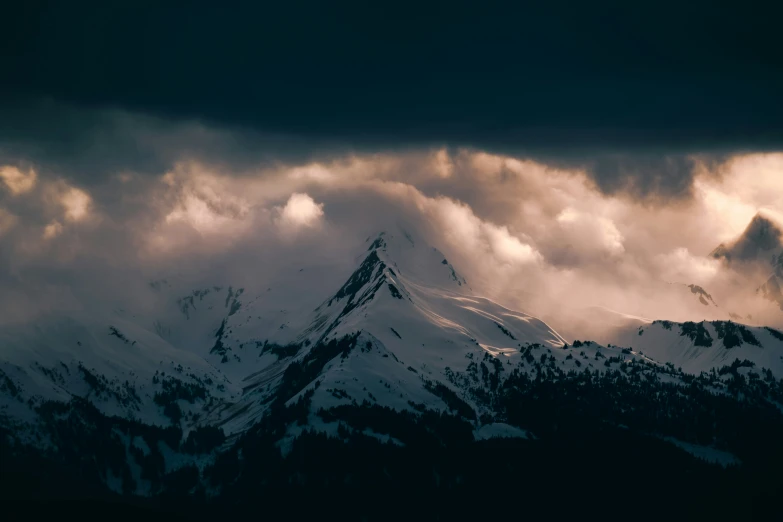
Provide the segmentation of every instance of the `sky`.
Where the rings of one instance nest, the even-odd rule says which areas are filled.
[[[477,292],[545,317],[563,306],[603,306],[651,318],[698,319],[705,313],[670,283],[698,284],[736,308],[749,311],[753,282],[707,256],[717,245],[739,236],[757,211],[779,220],[783,210],[783,63],[776,40],[779,7],[743,4],[728,9],[709,2],[550,2],[511,8],[490,2],[413,4],[288,2],[279,5],[190,2],[27,2],[10,7],[0,42],[0,272],[2,321],[25,320],[41,311],[134,297],[141,282],[175,271],[195,280],[251,280],[258,270],[275,271],[306,254],[348,268],[356,247],[369,235],[404,221],[444,252]]]

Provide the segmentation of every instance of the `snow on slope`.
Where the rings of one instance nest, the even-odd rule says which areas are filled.
[[[418,413],[424,409],[456,414],[473,422],[475,439],[498,437],[536,437],[496,419],[485,390],[496,389],[515,370],[533,378],[575,372],[642,371],[657,379],[680,379],[663,365],[667,361],[695,373],[746,358],[781,375],[783,368],[783,335],[774,330],[723,323],[667,323],[596,309],[593,314],[617,322],[625,336],[609,346],[577,341],[571,344],[542,320],[472,294],[467,283],[441,253],[407,231],[393,230],[368,238],[361,250],[354,253],[355,271],[308,261],[272,275],[261,274],[253,286],[207,285],[192,289],[175,280],[159,280],[149,285],[158,295],[159,305],[140,314],[124,311],[48,317],[35,324],[0,331],[0,422],[36,422],[35,406],[44,400],[66,401],[78,396],[94,404],[101,412],[160,426],[175,425],[187,432],[206,425],[220,427],[231,441],[255,425],[275,406],[300,404],[307,397],[306,425],[290,424],[281,449],[305,428],[336,434],[338,422],[324,420],[318,413],[340,406],[370,404]],[[193,458],[166,450],[166,470]]]
[[[658,282],[660,292],[686,304],[698,304],[684,312],[672,312],[670,319],[677,321],[692,321],[707,321],[718,324],[730,321],[781,328],[783,319],[776,309],[783,310],[783,232],[772,213],[761,211],[754,217],[740,236],[730,243],[720,245],[710,253],[710,257],[723,260],[726,268],[741,275],[738,280],[750,279],[752,286],[748,294],[755,290],[757,297],[743,295],[741,299],[733,300],[730,295],[715,299],[706,288],[692,283]],[[639,341],[636,337],[639,329],[653,321],[601,307],[573,308],[564,307],[546,320],[557,327],[568,338],[586,338],[605,343],[637,345]],[[672,362],[684,360],[679,348],[685,342],[678,334],[671,339],[665,338],[648,341],[663,362]],[[730,363],[739,351],[708,355],[698,355],[699,363],[691,361],[690,366],[696,372],[718,365]],[[751,351],[748,358],[755,361],[777,365],[777,356],[754,357]],[[736,303],[752,303],[753,311],[740,309]],[[701,362],[713,361],[702,367]],[[769,302],[774,303],[774,309],[769,306]],[[765,337],[765,333],[760,330],[760,336]],[[678,348],[669,347],[673,342]]]
[[[561,310],[563,317],[554,316],[545,318],[549,324],[553,324],[566,340],[572,341],[576,339],[589,339],[602,344],[610,343],[615,341],[614,333],[618,330],[636,327],[651,323],[651,319],[623,313],[601,306],[577,307],[565,305]]]
[[[222,418],[228,432],[240,430],[260,417],[289,365],[314,361],[324,344],[361,332],[356,342],[358,347],[344,356],[330,358],[309,383],[320,382],[312,400],[314,410],[366,400],[397,409],[411,409],[411,402],[433,409],[446,409],[444,401],[426,389],[433,382],[447,383],[448,372],[464,370],[475,357],[517,353],[525,343],[561,348],[566,341],[543,322],[531,316],[509,310],[487,299],[468,295],[465,281],[439,252],[408,232],[400,231],[369,238],[356,271],[308,316],[309,324],[296,338],[288,337],[289,344],[268,343],[256,345],[260,340],[243,337],[244,327],[234,327],[233,316],[225,326],[238,336],[225,339],[224,344],[232,353],[253,353],[259,368],[242,381],[247,394],[234,408],[232,416]],[[312,387],[306,386],[288,400],[294,402]]]
[[[220,425],[228,435],[245,430],[264,414],[290,365],[317,359],[321,366],[310,383],[320,380],[321,386],[313,402],[321,407],[368,398],[396,408],[410,408],[410,402],[445,409],[444,401],[427,390],[430,382],[445,382],[448,372],[464,370],[474,357],[515,353],[526,343],[560,347],[566,341],[544,323],[528,315],[512,311],[484,298],[472,296],[466,281],[439,251],[403,229],[394,229],[369,238],[354,258],[358,267],[352,275],[327,264],[310,261],[270,276],[261,273],[252,288],[220,284],[191,287],[174,277],[150,282],[150,290],[156,294],[157,304],[144,311],[83,312],[77,316],[49,316],[38,323],[4,330],[0,336],[0,368],[8,388],[23,390],[18,397],[2,394],[5,410],[13,416],[28,419],[36,417],[27,400],[65,400],[81,396],[95,403],[102,412],[161,426],[173,423],[183,426],[207,423]],[[325,344],[360,332],[359,347],[348,356],[319,360]]]
[[[783,377],[783,333],[772,328],[748,326],[728,321],[710,321],[678,323],[669,321],[655,321],[648,325],[627,328],[615,335],[615,343],[622,346],[630,347],[660,362],[669,362],[689,373],[698,373],[731,364],[736,359],[752,361],[759,368],[768,368],[778,377]]]
[[[105,414],[135,419],[150,424],[167,425],[172,421],[164,414],[163,405],[173,401],[186,418],[192,413],[239,396],[240,390],[231,384],[221,371],[200,357],[172,345],[153,332],[147,330],[115,313],[86,315],[80,314],[41,317],[35,325],[9,326],[0,331],[0,380],[13,383],[23,401],[9,401],[4,404],[6,412],[29,420],[33,411],[27,408],[27,400],[34,404],[44,400],[68,401],[73,396],[87,398]]]
[[[603,306],[582,306],[565,303],[549,315],[541,318],[554,327],[567,339],[588,339],[604,344],[617,342],[617,332],[651,323],[654,319],[630,313],[626,313]],[[680,301],[688,305],[686,311],[679,310],[679,316],[671,318],[681,321],[688,320],[748,320],[722,308],[703,287],[694,284],[662,282],[655,283],[659,291],[674,301]]]

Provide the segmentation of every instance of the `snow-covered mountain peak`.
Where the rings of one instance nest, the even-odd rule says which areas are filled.
[[[421,284],[457,291],[470,290],[467,282],[449,262],[444,254],[411,231],[398,226],[396,229],[381,231],[376,235],[368,237],[366,241],[368,252],[375,252],[379,259],[392,268],[403,278]]]
[[[370,306],[394,314],[401,313],[397,303],[401,306],[403,302],[414,309],[416,315],[427,309],[430,295],[447,293],[459,295],[469,289],[465,279],[459,275],[441,252],[405,229],[398,226],[398,230],[382,231],[365,239],[365,249],[358,266],[333,295],[327,298],[315,311],[315,316],[310,325],[298,339],[301,343],[305,338],[313,341],[323,339],[329,336],[348,333],[355,323],[363,323],[368,316]]]
[[[751,327],[725,321],[682,323],[650,320],[596,307],[583,313],[584,323],[572,324],[569,341],[542,320],[473,294],[440,250],[401,227],[369,236],[359,251],[344,251],[338,263],[308,259],[275,271],[262,266],[257,279],[246,286],[198,283],[174,277],[149,283],[156,305],[142,310],[118,309],[76,317],[57,317],[0,332],[0,429],[9,426],[33,447],[54,436],[55,458],[73,448],[73,440],[57,434],[89,435],[109,450],[99,478],[115,490],[149,495],[167,487],[160,478],[190,466],[197,474],[236,462],[251,458],[260,437],[286,457],[305,431],[340,439],[357,434],[401,446],[416,443],[406,433],[411,427],[429,433],[434,422],[460,423],[466,441],[496,436],[535,438],[553,428],[547,396],[565,390],[569,409],[581,397],[606,389],[614,406],[616,397],[641,397],[673,389],[691,390],[695,378],[704,386],[731,388],[747,375],[752,386],[756,365],[768,386],[783,374],[783,333],[771,328]],[[584,340],[585,324],[610,320],[622,333],[611,345]],[[683,291],[714,306],[705,288],[682,284]],[[527,422],[530,412],[541,411],[543,422]],[[382,419],[381,423],[364,424],[364,418]],[[116,470],[115,461],[129,462]]]

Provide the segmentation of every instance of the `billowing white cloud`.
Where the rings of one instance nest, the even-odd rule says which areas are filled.
[[[763,209],[773,213],[783,213],[783,152],[772,154],[753,154],[734,157],[718,168],[720,176],[709,175],[705,166],[701,175],[697,176],[694,183],[697,200],[701,203],[701,215],[713,226],[705,232],[714,234],[720,242],[728,240],[740,234],[754,215]]]
[[[64,208],[65,212],[65,219],[72,221],[80,221],[84,219],[88,216],[92,202],[90,195],[83,190],[73,187],[68,187],[60,196],[60,202]]]
[[[322,182],[329,182],[335,180],[335,174],[333,170],[319,163],[315,163],[291,168],[288,172],[288,177],[294,180],[301,181],[308,181],[310,180]]]
[[[312,227],[319,224],[324,215],[323,204],[318,204],[308,194],[302,193],[293,193],[283,207],[279,209],[279,216],[278,221],[281,226],[297,228],[300,227]]]
[[[0,178],[0,234],[4,234],[0,263],[12,261],[19,272],[37,265],[41,279],[49,266],[91,259],[98,266],[107,258],[123,268],[198,267],[208,277],[216,260],[236,259],[231,275],[240,278],[258,268],[257,256],[264,251],[264,262],[285,265],[284,252],[307,245],[313,253],[330,248],[343,257],[368,235],[400,220],[420,228],[429,242],[440,249],[479,293],[533,313],[558,312],[564,303],[607,306],[650,317],[699,317],[700,310],[671,292],[667,281],[701,284],[718,299],[735,287],[722,286],[722,267],[706,255],[719,243],[736,237],[760,208],[783,214],[783,154],[738,156],[718,166],[701,165],[691,200],[644,202],[621,192],[610,194],[600,191],[585,170],[570,168],[555,168],[538,162],[475,150],[442,148],[312,158],[304,163],[232,161],[231,154],[206,160],[186,153],[159,171],[145,173],[122,165],[106,175],[106,182],[81,183],[55,171],[50,167],[24,171],[2,167]],[[156,135],[155,143],[167,143]],[[74,263],[73,273],[83,269]]]
[[[30,191],[35,187],[37,179],[37,174],[35,170],[29,169],[25,172],[14,166],[5,165],[7,166],[0,166],[0,178],[8,190],[14,195],[22,194]]]
[[[166,222],[184,222],[191,226],[196,230],[203,233],[215,232],[221,230],[232,221],[232,217],[224,215],[214,210],[210,205],[208,199],[200,197],[195,194],[190,193],[183,196],[178,206],[170,213],[166,217]]]
[[[162,176],[162,204],[168,203],[168,195],[174,203],[165,216],[165,222],[169,224],[180,223],[190,227],[201,234],[233,234],[243,229],[242,223],[249,213],[251,205],[236,188],[232,179],[195,164],[183,164]]]
[[[579,251],[591,254],[595,252],[615,256],[622,255],[626,251],[623,244],[624,238],[612,220],[605,217],[591,214],[568,207],[556,216],[555,220],[560,227],[569,245],[576,245]]]
[[[662,279],[672,282],[682,282],[694,284],[709,284],[718,274],[721,268],[720,261],[704,256],[698,256],[694,255],[686,248],[682,247],[667,253],[663,253],[655,256],[655,261],[658,267]]]
[[[465,256],[471,253],[478,256],[488,254],[501,264],[524,264],[540,262],[542,255],[532,246],[509,232],[508,227],[481,220],[475,215],[471,208],[463,203],[445,197],[429,198],[419,194],[419,208],[435,225],[440,233],[453,247],[464,251]]]

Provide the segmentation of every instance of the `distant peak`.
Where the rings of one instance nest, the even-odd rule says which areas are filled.
[[[384,238],[386,234],[385,232],[380,232],[375,238],[370,245],[366,251],[373,251],[379,249],[384,249],[386,246],[386,242]],[[371,240],[369,237],[367,241]]]
[[[728,261],[753,261],[758,260],[770,251],[783,247],[783,230],[774,213],[766,210],[761,210],[754,216],[740,236],[732,243],[719,245],[710,255],[714,258],[722,258]]]
[[[387,230],[383,230],[375,234],[368,237],[365,242],[370,244],[366,251],[379,250],[385,250],[390,244],[397,248],[415,248],[419,238],[414,234],[410,232],[408,228],[404,228],[400,223],[392,227],[392,231]]]
[[[770,212],[762,210],[755,215],[743,233],[742,237],[751,237],[763,240],[774,239],[780,242],[780,237],[783,233],[779,224],[775,220]]]

